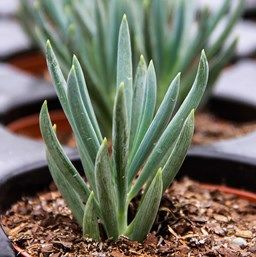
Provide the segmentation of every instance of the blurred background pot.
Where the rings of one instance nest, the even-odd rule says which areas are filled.
[[[15,120],[7,125],[7,128],[11,131],[16,134],[35,139],[42,139],[41,134],[39,126],[39,115],[37,114],[33,114],[35,115],[31,115]],[[60,142],[71,147],[75,147],[75,143],[74,140],[72,136],[72,130],[63,111],[59,110],[54,110],[50,112],[52,123],[57,125],[57,132]]]
[[[7,60],[6,61],[11,65],[23,71],[39,77],[43,77],[47,79],[48,79],[48,76],[46,63],[44,55],[39,50],[35,49],[32,49],[27,51],[18,53],[12,56],[9,56]]]

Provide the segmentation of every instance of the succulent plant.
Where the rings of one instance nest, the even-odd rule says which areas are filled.
[[[87,88],[82,69],[77,58],[73,57],[72,66],[66,81],[49,41],[47,43],[46,50],[48,67],[60,101],[74,132],[84,172],[80,174],[66,155],[56,136],[56,127],[52,125],[47,108],[47,102],[43,104],[40,114],[40,129],[46,145],[46,151],[50,173],[58,188],[77,221],[83,229],[83,234],[98,240],[100,239],[100,232],[99,225],[103,227],[107,237],[116,240],[121,234],[133,240],[143,240],[151,228],[156,217],[162,195],[166,188],[171,184],[183,161],[192,138],[194,127],[194,111],[197,107],[203,95],[208,79],[208,64],[204,52],[202,52],[196,77],[192,86],[184,101],[174,114],[180,90],[180,73],[174,78],[156,111],[157,93],[157,80],[154,66],[151,60],[148,67],[142,55],[134,77],[133,72],[132,55],[128,21],[124,15],[120,28],[119,33],[117,56],[117,80],[113,111],[112,141],[103,137],[97,121]],[[135,216],[128,220],[128,213],[129,205],[134,198],[140,194],[142,195],[138,209]]]
[[[106,130],[111,131],[112,111],[116,85],[116,59],[118,39],[118,25],[121,21],[124,12],[126,13],[130,24],[131,37],[133,44],[133,67],[139,62],[138,57],[142,53],[147,63],[152,58],[157,72],[158,90],[158,107],[167,89],[168,83],[178,72],[182,72],[184,78],[181,85],[177,107],[181,104],[189,91],[196,74],[197,64],[200,57],[201,49],[205,49],[209,61],[210,73],[207,91],[204,98],[204,103],[211,93],[211,89],[222,69],[228,62],[235,51],[236,39],[225,45],[229,35],[242,11],[242,0],[240,0],[235,8],[230,8],[232,0],[225,0],[218,12],[210,13],[207,9],[199,10],[196,6],[196,1],[178,0],[108,0],[76,0],[72,1],[66,0],[35,0],[35,11],[30,5],[28,0],[22,0],[20,15],[26,29],[44,49],[46,39],[50,39],[65,75],[69,73],[73,52],[77,55],[87,79],[87,84],[97,116],[101,122],[101,126]],[[223,28],[213,40],[211,37],[217,26],[225,20]],[[38,27],[35,33],[35,23]]]

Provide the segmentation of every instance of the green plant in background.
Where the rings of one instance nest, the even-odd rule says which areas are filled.
[[[35,2],[35,10],[28,4],[30,0],[22,0],[20,15],[26,29],[44,48],[45,40],[50,39],[63,71],[66,76],[70,68],[73,52],[77,55],[80,61],[87,80],[87,84],[97,116],[102,123],[104,130],[109,132],[111,128],[112,112],[116,87],[116,62],[118,39],[118,25],[121,21],[123,13],[127,14],[130,25],[134,68],[138,62],[137,56],[144,55],[146,62],[153,58],[157,75],[158,87],[158,107],[166,92],[168,84],[178,72],[182,72],[184,78],[181,84],[179,98],[176,106],[180,106],[190,89],[196,74],[197,64],[199,60],[201,49],[205,49],[209,61],[210,75],[204,102],[210,94],[213,85],[224,66],[228,63],[234,52],[236,43],[236,38],[225,47],[228,37],[240,15],[242,11],[242,0],[240,0],[235,8],[230,8],[232,0],[225,0],[219,10],[215,13],[210,13],[207,9],[199,11],[196,7],[195,0],[181,0],[177,1],[171,0],[94,0],[76,0],[72,1],[64,0],[39,0]],[[215,39],[210,40],[211,36],[220,22],[225,20],[223,28]],[[37,27],[35,32],[35,23]]]
[[[47,157],[50,171],[56,184],[77,221],[83,229],[83,234],[98,240],[100,239],[99,222],[103,227],[108,238],[116,239],[122,234],[133,240],[143,241],[152,226],[159,207],[162,194],[173,180],[183,161],[192,138],[194,127],[194,111],[197,107],[203,95],[208,79],[208,64],[204,52],[202,52],[195,80],[186,98],[174,114],[175,105],[177,104],[180,90],[180,75],[175,76],[156,112],[157,92],[157,80],[154,66],[152,60],[147,67],[142,55],[134,77],[133,73],[132,54],[129,30],[126,16],[124,16],[120,28],[117,55],[117,77],[116,92],[114,100],[111,149],[106,138],[103,139],[90,99],[81,67],[76,57],[73,57],[72,65],[66,82],[49,40],[46,47],[48,67],[60,101],[74,132],[87,183],[83,179],[64,152],[55,134],[55,128],[51,123],[46,102],[43,104],[40,115],[40,127],[46,146]],[[142,198],[135,216],[130,221],[127,216],[130,202],[142,192]]]

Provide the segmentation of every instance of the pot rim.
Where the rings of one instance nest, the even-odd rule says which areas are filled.
[[[250,192],[242,189],[238,189],[236,188],[230,187],[223,185],[217,185],[211,184],[199,183],[201,184],[201,188],[206,189],[210,191],[212,191],[217,190],[226,194],[231,194],[237,196],[242,199],[244,199],[251,202],[256,203],[256,193]]]

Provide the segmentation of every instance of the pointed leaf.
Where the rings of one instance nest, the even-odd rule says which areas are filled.
[[[124,15],[122,21],[119,32],[118,48],[117,65],[117,86],[119,86],[123,81],[126,86],[126,94],[125,92],[126,100],[127,110],[129,126],[130,126],[131,116],[132,103],[133,91],[133,82],[132,63],[132,59],[131,46],[129,29],[127,20],[126,15]]]
[[[151,61],[148,68],[146,76],[146,82],[143,99],[143,104],[139,104],[143,106],[143,108],[141,112],[141,116],[139,119],[140,123],[139,124],[138,129],[135,135],[131,156],[135,153],[152,121],[154,115],[156,103],[157,85],[156,75],[154,67],[153,62]]]
[[[86,235],[95,240],[100,240],[100,234],[98,224],[97,212],[95,207],[95,203],[94,194],[92,191],[89,197],[85,206],[83,220],[83,236],[87,236]]]
[[[87,203],[86,202],[89,196],[90,192],[86,184],[73,165],[66,155],[60,144],[52,127],[47,107],[46,101],[42,106],[40,114],[40,127],[43,138],[47,147],[48,152],[51,157],[55,162],[58,168],[62,174],[69,182],[80,197],[83,203]]]
[[[174,68],[179,59],[179,52],[183,50],[182,48],[181,50],[183,35],[184,37],[185,23],[185,1],[187,0],[181,0],[176,2],[176,7],[174,12],[173,27],[172,33],[170,33],[171,38],[172,36],[171,42],[169,48],[170,50],[168,59],[171,60],[171,65],[170,70]]]
[[[157,69],[159,73],[161,72],[160,68],[164,57],[163,52],[164,54],[164,35],[166,31],[162,28],[165,28],[164,24],[165,22],[165,17],[164,13],[166,5],[164,1],[154,0],[151,3],[150,13],[149,26],[150,33],[149,33],[152,52],[152,57],[156,65]]]
[[[244,9],[243,6],[244,6],[244,2],[243,0],[239,0],[237,5],[234,11],[228,19],[227,24],[226,23],[223,30],[221,33],[212,45],[207,50],[207,54],[209,58],[212,58],[219,50],[223,45],[229,35],[231,31],[234,27],[237,21],[241,15]]]
[[[193,109],[185,121],[182,129],[173,149],[172,152],[163,168],[163,190],[164,192],[167,188],[172,182],[180,168],[184,160],[191,142],[194,130],[194,111]]]
[[[152,172],[158,168],[159,168],[159,164],[162,157],[174,143],[180,132],[182,128],[184,121],[189,114],[192,110],[197,108],[204,93],[207,84],[208,78],[208,65],[206,57],[203,50],[201,57],[196,78],[192,87],[189,93],[179,109],[165,130],[162,134],[159,140],[156,144],[153,150],[144,166],[142,171],[134,186],[132,188],[129,194],[129,200],[136,196],[139,191],[150,176],[153,176]],[[145,160],[146,154],[142,154],[140,162],[132,163],[129,170],[129,173],[133,174],[134,170],[138,170]]]
[[[140,56],[140,61],[137,68],[134,84],[134,93],[132,107],[131,123],[130,134],[130,148],[132,147],[134,139],[135,136],[137,131],[140,124],[140,119],[142,115],[143,111],[143,105],[141,104],[144,100],[145,94],[146,85],[146,81],[147,67],[143,56]]]
[[[175,79],[171,83],[167,92],[153,120],[142,141],[137,150],[136,154],[132,158],[133,163],[141,161],[141,157],[146,158],[142,157],[149,154],[152,149],[170,120],[178,97],[179,88],[180,84],[180,74],[178,74]],[[136,170],[134,170],[133,173],[129,173],[129,185],[136,174]]]
[[[226,14],[231,6],[230,7],[231,1],[232,0],[225,0],[221,6],[219,8],[216,13],[212,16],[208,26],[208,33],[209,37],[210,35],[215,28],[218,24],[219,22]]]
[[[67,85],[57,59],[53,51],[50,41],[48,40],[46,44],[46,58],[49,72],[54,83],[55,89],[63,109],[67,116],[68,118],[70,115],[70,110],[68,104],[66,93]]]
[[[83,213],[84,205],[81,200],[79,196],[76,192],[72,186],[68,181],[56,164],[54,160],[51,156],[47,150],[47,159],[50,172],[53,179],[57,187],[66,203],[74,216],[79,225],[82,226],[83,220]]]
[[[108,140],[104,139],[101,145],[98,153],[96,158],[95,171],[96,188],[97,192],[97,198],[99,205],[101,213],[102,222],[106,231],[108,237],[112,237],[116,240],[119,234],[118,228],[117,207],[117,201],[116,194],[117,194],[114,181],[113,180],[112,172],[112,168],[109,156],[108,149],[107,141]]]
[[[62,44],[62,40],[59,36],[54,29],[52,25],[47,19],[47,18],[45,14],[41,8],[40,4],[36,1],[35,8],[35,16],[37,24],[37,28],[39,28],[41,33],[44,34],[44,38],[51,41],[56,51],[58,56],[61,60],[64,65],[68,64],[70,59],[70,55],[69,51],[66,46]],[[41,43],[42,45],[46,42],[45,41]]]
[[[71,112],[78,131],[83,142],[91,158],[92,162],[94,162],[100,145],[97,136],[95,132],[88,114],[83,102],[79,88],[83,86],[81,84],[79,87],[74,65],[73,65],[69,74],[67,82],[68,86],[67,93],[68,100]]]
[[[79,154],[80,154],[82,163],[85,171],[87,175],[87,178],[90,177],[90,173],[94,170],[94,166],[87,151],[86,150],[86,145],[85,147],[78,131],[72,115],[71,112],[67,97],[67,85],[57,59],[53,51],[51,46],[50,41],[47,41],[46,46],[46,55],[48,68],[50,72],[51,77],[54,83],[53,83],[62,107],[72,127],[72,129],[75,134],[77,142]]]
[[[92,105],[88,91],[86,83],[81,66],[75,55],[73,58],[73,63],[75,70],[77,80],[79,88],[80,96],[81,94],[82,101],[85,107],[88,114],[90,120],[93,126],[95,132],[97,136],[99,141],[101,141],[103,140],[99,127],[94,111]]]
[[[209,85],[212,86],[214,82],[222,70],[225,66],[231,59],[234,55],[236,48],[238,40],[238,38],[235,38],[232,42],[225,47],[225,49],[216,56],[213,59],[210,64],[210,71],[211,71],[209,75]],[[211,90],[207,90],[208,96],[211,92]]]
[[[116,173],[116,178],[118,194],[119,202],[119,214],[124,218],[127,216],[123,214],[126,212],[126,206],[127,184],[127,169],[126,171],[128,157],[129,145],[128,120],[126,107],[125,102],[125,85],[122,83],[119,87],[117,93],[114,106],[113,121],[113,134],[112,138],[113,142],[112,152],[115,165]]]
[[[63,15],[64,11],[64,6],[61,2],[61,1],[60,1],[45,0],[41,1],[45,9],[46,13],[50,16],[51,16],[51,20],[55,22],[60,29],[61,29],[64,33],[67,28],[68,24],[68,20],[66,16],[67,15]]]
[[[107,65],[107,52],[106,54],[107,48],[106,38],[109,35],[105,32],[108,31],[105,29],[106,23],[105,12],[104,7],[102,2],[98,0],[96,0],[95,16],[96,26],[96,32],[95,37],[96,47],[98,55],[100,58],[100,64],[101,76],[104,81],[108,81],[109,82],[109,76],[112,74],[108,72]],[[105,83],[101,86],[105,86],[109,84],[109,83]]]
[[[147,192],[142,201],[140,205],[137,213],[134,219],[130,225],[129,226],[127,232],[128,237],[132,240],[140,241],[144,240],[147,235],[150,231],[155,220],[159,207],[162,195],[163,189],[162,175],[162,171],[163,170],[159,169]]]

